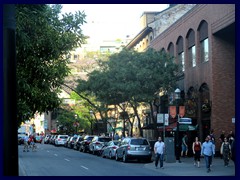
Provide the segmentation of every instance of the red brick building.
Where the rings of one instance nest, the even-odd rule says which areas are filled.
[[[234,121],[235,117],[235,4],[198,4],[189,11],[158,36],[151,41],[148,47],[165,51],[176,57],[176,62],[183,65],[183,77],[178,83],[179,88],[185,96],[186,116],[191,117],[199,126],[199,136],[202,141],[212,128],[214,130],[217,141],[220,135],[220,131],[224,130],[228,134],[231,129],[235,132],[235,125]],[[219,146],[219,142],[217,142],[217,147]]]

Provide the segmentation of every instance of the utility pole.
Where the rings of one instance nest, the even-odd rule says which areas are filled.
[[[15,4],[3,4],[3,42],[4,40],[3,47],[3,58],[4,80],[3,84],[4,92],[4,103],[3,107],[4,111],[4,121],[3,126],[4,138],[3,145],[4,150],[3,157],[4,161],[3,168],[3,176],[18,176],[18,136],[17,132],[18,130],[17,121],[17,117],[16,82],[16,40],[15,33],[16,29],[15,10]]]

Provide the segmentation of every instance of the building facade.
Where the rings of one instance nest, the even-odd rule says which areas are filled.
[[[220,141],[218,141],[221,131],[225,131],[226,136],[231,130],[235,132],[235,4],[197,4],[188,9],[182,16],[176,16],[176,19],[172,17],[175,21],[163,27],[161,32],[161,24],[166,23],[163,19],[162,23],[155,21],[149,23],[147,27],[151,28],[151,32],[147,33],[148,37],[152,36],[151,40],[146,48],[152,48],[164,51],[175,57],[176,63],[182,65],[182,78],[178,83],[178,87],[181,91],[186,111],[185,116],[192,118],[194,124],[199,126],[197,134],[202,142],[209,133],[213,128],[216,139],[216,145],[218,149],[220,145]],[[138,47],[138,43],[142,41],[137,38],[145,38],[146,36],[138,36],[129,43],[129,49]],[[158,16],[163,16],[167,11],[165,11]]]

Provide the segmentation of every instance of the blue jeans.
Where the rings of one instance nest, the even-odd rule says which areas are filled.
[[[212,162],[212,156],[210,156],[204,155],[205,163],[206,163],[206,167],[209,171],[210,170],[210,166]]]
[[[157,153],[155,156],[155,165],[157,168],[158,164],[159,159],[160,161],[160,168],[163,167],[163,163],[164,155],[162,154]]]

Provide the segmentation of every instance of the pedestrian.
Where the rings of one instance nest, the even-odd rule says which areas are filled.
[[[228,141],[230,144],[231,145],[235,137],[234,133],[232,132],[234,131],[230,131],[227,137]]]
[[[200,163],[201,149],[201,143],[198,138],[199,137],[195,137],[195,140],[192,145],[192,149],[194,156],[194,163],[195,167],[197,164],[198,169],[200,167]]]
[[[214,133],[214,129],[212,129],[210,133],[210,137],[213,144],[215,144],[215,138]]]
[[[29,148],[28,150],[29,146],[29,143],[28,145],[29,138],[27,134],[25,134],[24,139],[24,147],[23,152],[27,152],[25,151],[29,152]]]
[[[236,154],[235,149],[235,139],[234,139],[231,145],[231,158],[235,165],[235,152]]]
[[[181,154],[182,158],[185,154],[186,157],[188,153],[188,147],[187,142],[188,144],[188,139],[187,134],[184,134],[183,138],[182,139],[182,149]]]
[[[220,152],[223,156],[224,164],[225,167],[228,167],[229,163],[229,156],[231,152],[231,147],[230,143],[229,143],[227,138],[225,136],[224,141],[221,146]]]
[[[163,142],[161,137],[158,137],[158,140],[154,145],[155,161],[155,166],[157,169],[159,159],[160,161],[160,168],[163,169],[164,169],[163,164],[164,156],[165,146],[164,142]]]
[[[120,138],[117,132],[114,137],[114,140],[119,140]]]
[[[214,147],[213,147],[215,150],[215,142],[213,138],[212,139],[211,135],[208,135],[209,141],[210,143],[211,141]],[[214,155],[213,153],[212,156],[212,160],[210,164],[210,166],[212,166]]]
[[[221,145],[224,141],[225,135],[225,131],[222,130],[220,135],[219,138],[220,143]],[[223,157],[220,153],[221,160]]]
[[[205,139],[205,141],[202,145],[201,151],[201,155],[204,156],[205,161],[208,174],[211,170],[210,167],[212,160],[212,158],[215,153],[215,147],[211,141],[209,141],[209,137],[208,135]]]

